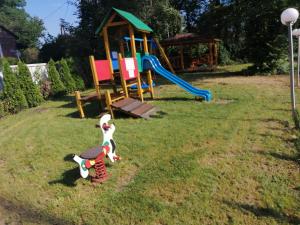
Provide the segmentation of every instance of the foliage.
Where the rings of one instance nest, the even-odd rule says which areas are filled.
[[[63,83],[60,78],[59,74],[56,68],[55,62],[51,59],[48,63],[48,74],[49,80],[51,83],[51,91],[50,95],[55,97],[58,96],[64,95],[66,93],[66,89]]]
[[[51,82],[45,79],[43,80],[41,80],[39,84],[40,86],[40,91],[44,99],[47,99],[51,94]]]
[[[40,50],[39,55],[39,57],[42,61],[47,62],[52,58],[54,61],[58,61],[62,58],[65,58],[70,56],[71,55],[71,51],[75,51],[73,49],[77,48],[77,45],[75,41],[73,41],[73,37],[70,35],[58,35],[57,37],[49,36],[45,39],[45,43],[44,44]],[[76,54],[75,52],[74,55]]]
[[[33,47],[32,48],[28,48],[23,51],[21,55],[24,62],[28,64],[33,63],[38,63],[39,59],[39,50],[37,48]]]
[[[40,105],[43,100],[43,98],[39,90],[37,85],[33,82],[30,72],[28,68],[24,63],[20,61],[18,64],[18,77],[17,77],[19,81],[20,87],[22,90],[24,94],[29,107],[35,107],[39,105]]]
[[[8,62],[10,65],[16,65],[17,64],[19,60],[16,58],[10,57],[6,57],[4,58],[0,58],[0,67],[2,68],[4,61]]]
[[[78,66],[82,63],[76,61],[76,58],[70,58],[66,59],[72,75],[75,82],[76,90],[81,90],[81,91],[85,89],[85,84],[82,78],[82,76],[78,75],[83,73],[81,71],[80,73],[80,68],[82,67]]]
[[[227,65],[232,63],[230,52],[225,48],[227,47],[225,47],[223,42],[220,42],[219,46],[219,50],[218,54],[219,52],[218,58],[219,62],[217,62],[221,65]]]
[[[76,87],[76,84],[70,72],[70,70],[66,60],[65,59],[61,59],[59,62],[59,72],[61,80],[63,83],[66,89],[67,93],[71,93],[75,91]]]
[[[165,4],[159,3],[154,6],[154,11],[150,18],[146,18],[150,21],[150,25],[154,31],[154,33],[160,38],[158,39],[163,39],[174,36],[174,35],[180,31],[181,25],[181,18],[179,12],[173,8],[168,4]]]
[[[252,1],[242,0],[241,1],[233,0],[216,4],[217,1],[211,1],[208,5],[207,10],[199,17],[198,28],[200,33],[206,32],[209,35],[223,39],[224,44],[234,58],[246,60],[253,62],[257,72],[274,74],[286,70],[282,66],[282,61],[286,58],[287,48],[287,44],[286,33],[286,27],[281,24],[280,19],[280,15],[283,10],[291,6],[300,7],[299,1],[292,0],[280,1],[275,0],[269,1],[260,1],[256,0]]]
[[[12,113],[16,113],[28,107],[28,104],[25,97],[15,73],[13,73],[8,62],[4,60],[3,65],[4,85],[3,94],[3,98],[6,102],[7,104],[7,108],[8,112]]]
[[[5,116],[6,114],[5,106],[4,105],[4,101],[0,99],[0,118]]]
[[[26,0],[0,0],[0,24],[4,25],[8,29],[15,33],[18,38],[17,40],[20,48],[24,48],[31,47],[37,47],[39,43],[39,38],[44,30],[43,23],[40,19],[36,17],[32,17],[27,13],[25,12],[24,8],[26,4]]]

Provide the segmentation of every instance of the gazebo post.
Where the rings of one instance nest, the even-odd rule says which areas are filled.
[[[181,45],[180,48],[180,55],[181,69],[184,70],[184,58],[183,45]]]
[[[214,42],[214,65],[217,66],[218,64],[218,43]]]
[[[209,65],[212,70],[213,60],[213,53],[212,49],[213,51],[212,47],[212,43],[210,42],[208,43],[209,49]]]
[[[149,89],[151,96],[152,100],[154,97],[154,91],[153,86],[152,75],[150,70],[147,70],[147,79],[149,87]],[[143,42],[144,52],[145,54],[149,54],[148,46],[148,42],[146,33],[143,33]]]

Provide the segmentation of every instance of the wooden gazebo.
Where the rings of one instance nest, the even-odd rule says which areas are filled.
[[[213,70],[215,69],[218,63],[218,52],[219,44],[220,40],[218,39],[200,36],[200,35],[192,33],[185,33],[181,34],[177,34],[176,36],[161,41],[161,45],[166,49],[170,47],[176,47],[180,49],[178,55],[168,55],[171,63],[174,69],[178,71],[196,71],[204,69]],[[199,44],[207,45],[208,51],[204,54],[196,58],[190,58],[189,59],[184,55],[184,51],[188,50],[189,52],[189,58],[191,53],[190,52],[192,48]]]

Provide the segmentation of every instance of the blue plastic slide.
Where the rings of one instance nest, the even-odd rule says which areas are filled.
[[[162,66],[157,57],[153,55],[144,55],[142,59],[143,65],[143,69],[145,70],[149,69],[159,74],[170,81],[176,84],[188,92],[195,96],[203,97],[205,101],[209,101],[212,99],[212,95],[210,91],[206,90],[203,90],[192,86],[192,85],[173,74],[167,70],[163,67]]]

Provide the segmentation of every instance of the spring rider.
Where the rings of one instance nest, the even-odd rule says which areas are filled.
[[[117,161],[121,159],[116,153],[116,145],[113,139],[113,134],[115,130],[114,124],[108,124],[111,119],[111,114],[104,114],[100,119],[98,127],[102,130],[103,136],[103,140],[102,145],[88,150],[81,154],[80,156],[76,155],[73,156],[73,160],[79,164],[80,174],[83,178],[87,178],[89,175],[89,169],[94,167],[95,171],[95,175],[91,177],[91,181],[95,183],[103,183],[108,177],[104,160],[104,155],[108,158],[113,162]]]

